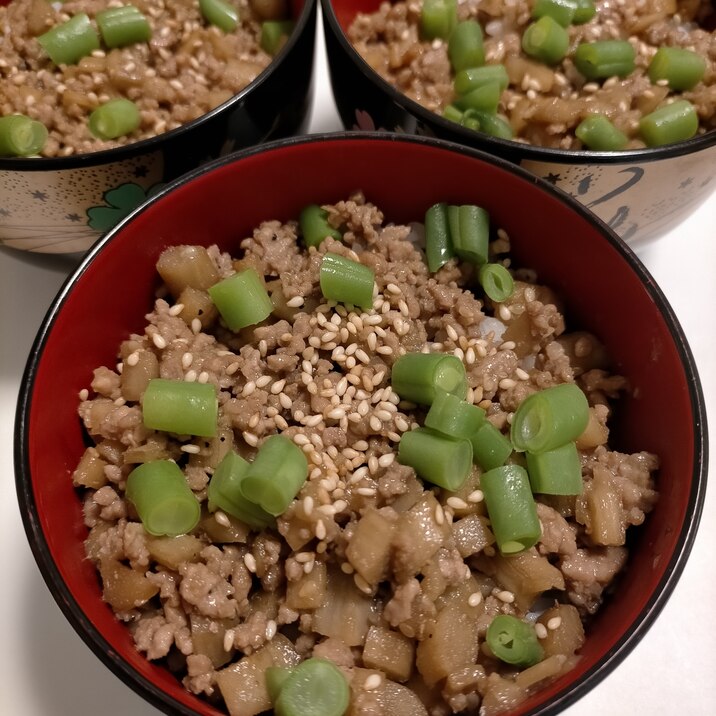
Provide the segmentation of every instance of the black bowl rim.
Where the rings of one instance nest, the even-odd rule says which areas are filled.
[[[677,546],[654,593],[631,627],[602,659],[567,690],[557,695],[549,702],[531,710],[524,716],[554,716],[586,694],[618,666],[644,636],[670,597],[682,573],[696,535],[704,506],[708,463],[708,434],[705,402],[696,363],[683,330],[668,300],[633,250],[603,222],[565,192],[512,163],[479,150],[439,139],[383,132],[333,132],[283,139],[246,149],[210,162],[170,183],[156,195],[142,204],[94,244],[78,267],[66,280],[53,301],[39,329],[28,358],[18,396],[14,437],[14,457],[16,488],[23,524],[31,550],[49,590],[67,619],[82,639],[107,667],[144,699],[166,713],[195,716],[196,712],[175,700],[124,662],[82,612],[51,558],[47,541],[41,529],[30,478],[28,431],[34,381],[46,341],[74,283],[87,271],[99,253],[136,217],[172,191],[213,170],[255,155],[301,144],[350,141],[397,142],[427,146],[471,157],[496,166],[530,183],[537,184],[543,191],[564,203],[598,229],[636,274],[663,316],[687,377],[694,424],[694,466],[686,520],[680,532]]]
[[[433,123],[444,132],[459,135],[466,146],[475,147],[479,145],[483,151],[489,151],[488,147],[494,145],[496,151],[505,156],[519,154],[519,159],[564,164],[619,164],[656,161],[694,153],[716,145],[716,130],[710,130],[684,141],[653,148],[623,150],[618,152],[602,151],[571,150],[545,147],[499,138],[476,132],[451,121],[432,111],[405,95],[384,79],[367,63],[352,45],[341,28],[331,0],[320,0],[325,32],[330,28],[346,55],[360,72],[381,92],[387,95],[391,101],[429,126]],[[329,55],[328,60],[329,71],[331,63]]]
[[[27,171],[54,171],[107,165],[159,150],[164,142],[168,140],[181,139],[184,134],[188,134],[243,100],[257,88],[267,82],[274,73],[277,67],[285,61],[287,56],[298,42],[317,6],[317,0],[304,0],[304,4],[293,31],[279,52],[254,80],[226,101],[199,117],[176,128],[158,135],[120,146],[94,152],[76,154],[66,157],[0,157],[0,170]],[[315,31],[315,19],[311,31]]]

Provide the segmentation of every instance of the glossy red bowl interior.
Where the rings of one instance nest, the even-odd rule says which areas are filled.
[[[262,220],[294,218],[305,204],[334,202],[360,188],[394,222],[418,221],[433,202],[478,203],[489,210],[494,224],[509,231],[517,264],[536,268],[541,280],[560,290],[567,301],[571,322],[594,331],[608,346],[617,370],[629,378],[632,393],[620,407],[617,446],[627,450],[651,450],[661,455],[660,502],[635,539],[628,569],[618,589],[593,624],[577,668],[523,705],[513,714],[554,714],[586,692],[615,667],[643,635],[667,599],[687,558],[701,511],[706,475],[705,412],[697,374],[686,340],[668,304],[645,269],[620,240],[571,199],[513,166],[464,147],[413,137],[350,134],[279,142],[208,166],[166,189],[99,242],[61,291],[46,318],[30,356],[19,399],[16,431],[16,469],[18,493],[28,537],[45,580],[74,628],[108,666],[140,694],[167,712],[213,714],[214,710],[190,694],[163,667],[151,664],[136,652],[127,631],[103,602],[95,569],[84,557],[82,510],[69,478],[83,450],[83,431],[76,413],[78,391],[89,384],[94,366],[114,364],[117,345],[132,331],[141,331],[156,288],[155,260],[165,246],[184,242],[213,244],[236,253],[241,239]]]

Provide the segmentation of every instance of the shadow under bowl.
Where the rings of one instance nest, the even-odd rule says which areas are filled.
[[[688,557],[703,507],[707,465],[706,418],[698,374],[687,341],[666,299],[644,267],[624,243],[580,205],[520,168],[475,150],[436,140],[376,132],[286,140],[215,162],[168,187],[97,242],[57,296],[42,325],[28,360],[19,395],[15,439],[16,485],[27,536],[44,579],[70,623],[99,658],[133,689],[166,713],[215,715],[217,711],[185,690],[168,670],[137,652],[127,629],[104,603],[95,567],[85,557],[82,505],[73,488],[71,475],[86,445],[78,410],[78,392],[89,384],[94,367],[115,364],[117,346],[132,332],[142,332],[158,286],[154,262],[165,247],[180,243],[215,244],[237,256],[241,240],[263,220],[295,218],[308,203],[333,203],[361,189],[384,213],[388,222],[404,223],[419,220],[434,202],[478,203],[489,211],[494,226],[504,228],[511,237],[513,264],[536,269],[539,279],[564,296],[569,323],[597,334],[611,355],[615,372],[627,377],[630,387],[614,415],[611,432],[613,448],[624,451],[654,451],[662,463],[657,479],[660,499],[643,527],[634,530],[628,568],[590,627],[577,667],[513,711],[511,716],[556,714],[588,691],[616,667],[644,635],[668,599]]]

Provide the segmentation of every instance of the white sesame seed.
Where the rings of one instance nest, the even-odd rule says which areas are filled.
[[[281,380],[274,382],[270,389],[271,394],[277,395],[282,391],[286,383],[286,379],[281,379]]]
[[[235,629],[229,629],[225,631],[223,639],[223,645],[224,651],[229,652],[233,648],[235,633]]]
[[[508,307],[504,305],[500,305],[498,312],[500,318],[504,321],[509,321],[512,317],[512,312]]]
[[[378,673],[369,675],[364,683],[364,689],[368,691],[376,690],[381,687],[382,681],[382,677]]]
[[[469,503],[476,504],[482,502],[484,498],[484,493],[480,490],[475,490],[467,496],[467,502]]]
[[[153,333],[152,340],[154,344],[158,349],[162,350],[166,348],[167,344],[166,340],[158,333]]]
[[[128,356],[125,361],[128,366],[136,366],[139,361],[139,351],[134,351]]]
[[[326,529],[325,524],[321,521],[317,521],[314,529],[316,537],[320,540],[326,539]]]
[[[185,382],[195,382],[197,379],[197,374],[195,370],[191,369],[185,374],[184,378]]]
[[[447,505],[454,509],[459,510],[465,509],[469,506],[464,500],[455,496],[451,496],[446,500]]]
[[[79,392],[78,396],[81,401],[85,401],[88,399],[89,395],[89,391],[86,389],[81,389]]]
[[[445,521],[445,514],[442,507],[439,503],[435,508],[435,520],[438,525],[443,525]]]
[[[478,606],[482,601],[482,595],[480,591],[472,593],[469,597],[468,602],[469,606],[474,607]]]
[[[255,382],[257,388],[263,388],[267,386],[271,381],[272,380],[270,376],[267,375],[259,377]]]
[[[295,308],[301,307],[304,303],[304,296],[295,296],[287,301],[286,304],[288,307]]]
[[[256,560],[252,553],[246,553],[243,558],[244,563],[249,572],[254,573],[256,572],[257,568]]]
[[[516,377],[520,380],[528,380],[529,378],[529,374],[523,369],[519,367],[515,369],[515,373]]]
[[[515,599],[515,595],[511,592],[506,590],[495,590],[494,596],[501,601],[505,603],[513,603]]]
[[[447,324],[446,329],[447,334],[450,339],[454,341],[458,341],[458,334],[454,327],[450,324]]]
[[[547,628],[550,630],[556,630],[561,626],[562,622],[562,618],[560,616],[556,616],[549,619],[547,623]]]
[[[258,438],[255,434],[245,431],[241,434],[244,440],[250,446],[254,447],[258,445]]]
[[[225,372],[226,374],[230,376],[234,374],[238,371],[239,367],[239,363],[237,362],[233,362],[226,367]],[[187,355],[189,354],[184,354]]]
[[[256,382],[252,381],[247,382],[242,390],[242,396],[247,397],[255,391],[256,387]]]
[[[342,572],[349,575],[354,573],[354,567],[348,562],[343,562],[340,567]]]
[[[277,623],[273,620],[268,620],[266,625],[265,636],[268,641],[271,641],[277,633]]]
[[[536,634],[539,639],[543,639],[547,637],[548,633],[547,629],[544,624],[537,622],[535,625],[535,630]]]
[[[200,451],[200,446],[193,444],[186,444],[181,446],[180,450],[186,453],[193,454],[198,454]]]
[[[191,322],[191,329],[194,334],[198,334],[202,331],[202,326],[201,322],[199,318],[193,318]]]
[[[516,381],[510,378],[506,378],[499,381],[499,385],[500,389],[507,390],[515,387]]]
[[[197,382],[198,382],[202,384],[206,384],[209,380],[209,376],[208,372],[204,371],[203,371],[198,375]]]
[[[289,410],[292,406],[292,399],[288,395],[284,393],[279,393],[279,402],[282,408]]]
[[[339,513],[343,511],[347,508],[348,504],[345,500],[336,500],[338,501],[334,502],[333,507],[335,511],[335,513]]]
[[[217,510],[214,514],[214,520],[220,525],[224,527],[230,527],[231,523],[227,515],[223,511]]]
[[[378,458],[378,463],[380,467],[387,467],[394,463],[395,457],[395,453],[386,453]]]
[[[356,493],[362,496],[371,497],[376,495],[376,489],[368,487],[361,487],[356,490]]]

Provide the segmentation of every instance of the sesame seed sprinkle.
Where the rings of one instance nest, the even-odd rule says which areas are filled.
[[[550,630],[556,630],[561,626],[562,622],[562,618],[560,616],[556,616],[549,619],[547,623],[547,628]]]
[[[539,639],[543,639],[547,637],[548,633],[547,629],[543,623],[537,622],[535,625],[535,630],[536,634]]]
[[[469,597],[468,602],[469,606],[474,607],[478,606],[482,601],[482,595],[480,591],[472,593]]]
[[[382,681],[382,677],[378,673],[369,675],[364,682],[364,689],[368,691],[372,691],[377,689],[381,687]]]
[[[249,572],[256,573],[257,565],[255,557],[250,553],[246,553],[243,558],[244,563]]]

